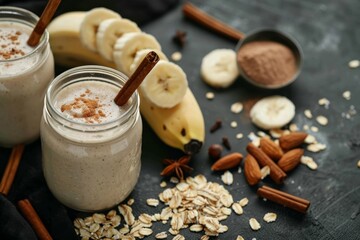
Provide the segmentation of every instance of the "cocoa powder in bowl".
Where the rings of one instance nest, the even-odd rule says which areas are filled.
[[[237,62],[241,73],[244,79],[257,86],[265,88],[278,88],[286,86],[295,80],[300,72],[301,62],[301,51],[299,46],[294,40],[280,32],[273,30],[262,30],[249,35],[243,40],[239,42],[237,49]]]

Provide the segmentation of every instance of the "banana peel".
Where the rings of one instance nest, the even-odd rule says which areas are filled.
[[[181,150],[187,154],[195,154],[201,150],[205,137],[205,125],[203,115],[195,97],[189,87],[182,101],[174,107],[170,108],[160,108],[153,104],[139,91],[140,99],[140,111],[142,115],[160,139],[166,144],[170,146]],[[52,20],[48,27],[48,31],[50,35],[50,44],[56,63],[68,67],[73,67],[88,64],[95,64],[109,67],[117,69],[114,62],[106,60],[97,53],[88,49],[81,43],[79,35],[80,26],[86,12],[78,11],[65,13]]]

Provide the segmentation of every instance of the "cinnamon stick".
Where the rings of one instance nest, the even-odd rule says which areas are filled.
[[[2,178],[0,184],[0,193],[2,193],[5,195],[7,195],[10,189],[14,179],[21,159],[24,149],[24,145],[18,145],[14,147],[13,148],[6,167]]]
[[[244,38],[245,36],[243,33],[233,28],[228,25],[209,15],[192,4],[190,3],[185,3],[183,6],[183,14],[187,17],[204,26],[231,39],[236,40],[240,40]]]
[[[33,207],[28,199],[26,199],[18,201],[18,205],[19,209],[28,222],[29,222],[36,234],[40,240],[52,240],[51,236],[45,227],[43,223]]]
[[[33,47],[37,45],[39,42],[41,37],[50,21],[58,7],[61,1],[62,0],[49,0],[40,18],[32,32],[27,42],[28,45]]]
[[[130,98],[131,96],[139,86],[144,79],[147,75],[149,73],[159,60],[159,56],[153,51],[152,51],[148,53],[135,71],[129,78],[117,95],[114,100],[117,105],[121,106],[125,104]]]
[[[260,187],[257,191],[257,194],[261,197],[262,197],[274,202],[302,213],[305,213],[309,207],[311,203],[307,200],[290,194],[282,191],[277,190],[266,186],[262,186],[264,187]]]
[[[261,166],[262,167],[266,166],[267,164],[270,168],[270,177],[278,184],[284,183],[283,182],[287,175],[286,174],[273,160],[264,153],[261,149],[257,147],[252,143],[250,142],[247,146],[246,148],[247,152],[254,156],[255,158]]]

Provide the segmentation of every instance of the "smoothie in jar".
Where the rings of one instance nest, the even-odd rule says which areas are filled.
[[[112,69],[99,66],[84,66],[71,69],[58,76],[49,87],[45,100],[44,112],[41,127],[41,136],[43,156],[43,170],[48,187],[57,199],[65,205],[71,208],[82,211],[94,211],[108,209],[124,200],[131,192],[135,186],[140,172],[141,158],[142,121],[139,112],[139,98],[136,91],[124,106],[119,107],[113,100],[127,79],[126,76]]]
[[[12,7],[0,7],[0,146],[7,147],[11,147],[17,144],[31,142],[39,137],[39,129],[43,106],[43,101],[46,89],[49,84],[54,77],[54,63],[53,56],[48,41],[50,36],[46,30],[39,43],[36,47],[30,47],[26,43],[33,28],[38,21],[38,17],[32,13],[23,9]]]

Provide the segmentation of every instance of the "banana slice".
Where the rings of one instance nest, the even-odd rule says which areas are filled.
[[[130,72],[130,66],[133,62],[137,51],[148,48],[153,49],[161,50],[161,47],[157,40],[152,35],[141,32],[139,33],[136,32],[132,33],[127,33],[123,34],[120,38],[118,38],[114,46],[113,59],[116,65],[118,70],[129,76]]]
[[[209,53],[202,59],[201,70],[201,75],[204,82],[213,87],[218,88],[226,88],[230,86],[236,79],[239,75],[239,72],[236,61],[236,54],[234,50],[230,49],[215,49]]]
[[[145,57],[150,51],[154,51],[159,57],[160,60],[163,60],[168,61],[168,59],[164,53],[160,50],[154,49],[143,49],[138,51],[137,51],[134,59],[132,64],[130,66],[130,74],[132,74],[137,68]]]
[[[163,60],[159,60],[159,61],[146,77],[143,81],[140,86],[140,90],[143,95],[147,98],[154,104],[159,107],[164,108],[171,108],[181,102],[185,95],[188,87],[188,83],[186,75],[182,69],[176,64]]]
[[[252,108],[250,112],[250,117],[253,123],[259,127],[267,130],[270,129],[274,129],[283,127],[291,121],[295,115],[295,107],[293,103],[287,98],[282,96],[275,95],[275,96],[266,97],[258,101]]]
[[[97,51],[96,40],[96,36],[97,30],[101,22],[104,20],[112,18],[121,18],[121,16],[117,13],[111,10],[105,8],[99,7],[100,8],[95,8],[87,12],[80,26],[80,39],[83,44],[89,49],[96,52]]]
[[[96,34],[96,43],[97,49],[101,56],[110,61],[114,60],[113,59],[113,48],[117,39],[117,38],[121,37],[124,33],[133,32],[141,32],[141,30],[136,23],[127,19],[121,18],[123,19],[114,18],[110,18],[112,19],[107,19],[101,22],[99,26],[98,30]]]

